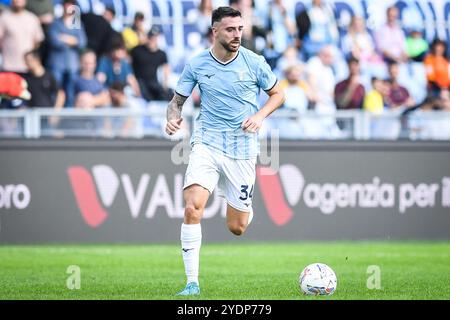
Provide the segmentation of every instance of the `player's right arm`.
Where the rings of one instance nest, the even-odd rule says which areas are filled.
[[[175,92],[173,99],[169,102],[167,110],[167,115],[166,134],[172,135],[177,132],[180,128],[181,123],[183,119],[182,120],[181,114],[184,103],[187,99],[187,97],[182,96]]]
[[[178,131],[180,127],[182,120],[181,114],[183,106],[188,97],[191,93],[197,82],[193,72],[192,71],[190,64],[187,64],[184,69],[178,81],[173,99],[169,102],[167,110],[167,115],[166,134],[172,135]]]

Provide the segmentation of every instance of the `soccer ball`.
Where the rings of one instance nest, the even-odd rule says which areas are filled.
[[[300,291],[307,295],[332,295],[336,289],[337,285],[337,278],[334,272],[330,267],[325,264],[321,263],[313,263],[304,268],[300,275],[299,280]]]

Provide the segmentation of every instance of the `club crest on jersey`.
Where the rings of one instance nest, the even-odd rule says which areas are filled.
[[[238,77],[240,81],[243,81],[245,77],[246,71],[247,70],[242,69],[238,71],[237,70]]]

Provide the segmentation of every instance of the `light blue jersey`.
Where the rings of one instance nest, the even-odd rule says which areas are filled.
[[[270,91],[278,81],[263,56],[258,55],[245,48],[241,47],[234,59],[226,63],[221,62],[215,58],[210,50],[206,50],[191,60],[185,67],[177,84],[176,91],[179,95],[188,97],[198,83],[201,99],[201,107],[199,115],[196,119],[191,144],[200,143],[223,152],[226,156],[236,159],[248,159],[255,158],[259,152],[258,133],[247,133],[242,130],[241,125],[244,120],[257,112],[259,108],[257,104],[260,89]]]

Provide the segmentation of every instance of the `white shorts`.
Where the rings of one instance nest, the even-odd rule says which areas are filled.
[[[239,211],[250,212],[252,208],[252,199],[256,173],[255,175],[256,158],[245,160],[233,159],[224,155],[219,151],[208,147],[202,144],[194,144],[189,159],[189,163],[186,171],[183,189],[195,184],[202,186],[212,194],[217,184],[219,195],[225,198],[228,204]]]

